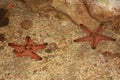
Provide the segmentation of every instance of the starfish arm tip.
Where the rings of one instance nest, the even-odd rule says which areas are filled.
[[[72,41],[76,42],[80,42],[79,41],[78,39],[76,39]]]
[[[83,26],[83,24],[80,24],[80,26]]]
[[[113,41],[116,41],[116,39],[113,39]]]
[[[80,27],[83,27],[85,25],[81,24],[80,23]]]
[[[30,36],[26,36],[26,38],[30,38]]]
[[[92,47],[92,49],[96,49],[96,47]]]
[[[38,57],[32,59],[38,60],[42,60],[42,57],[38,56]],[[31,56],[31,58],[32,58],[32,57]]]
[[[42,60],[41,56],[38,60]]]
[[[12,43],[8,43],[8,46],[12,46],[14,44]]]
[[[48,43],[44,43],[44,45],[48,45]]]
[[[33,52],[32,53],[34,54],[30,55],[27,55],[30,57],[37,60],[42,60],[42,57],[38,55]]]
[[[17,53],[17,52],[14,48],[13,52]]]
[[[72,40],[75,42],[76,42],[76,40]]]
[[[100,26],[103,26],[105,24],[101,23],[100,22]]]

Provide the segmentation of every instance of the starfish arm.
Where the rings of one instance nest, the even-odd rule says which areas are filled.
[[[27,36],[25,39],[25,43],[28,44],[32,44],[32,40],[30,36]]]
[[[80,24],[80,28],[88,34],[93,31],[90,30],[90,29],[82,24]]]
[[[32,47],[33,51],[34,52],[35,52],[40,49],[44,49],[48,44],[49,43],[42,43],[44,44],[35,45]]]
[[[8,43],[8,47],[9,46],[13,48],[15,48],[15,50],[22,51],[20,50],[24,50],[24,45],[21,45],[13,43]]]
[[[105,40],[112,41],[116,41],[116,39],[106,36],[102,35],[100,35],[99,38],[101,40]]]
[[[95,38],[94,38],[91,43],[92,50],[93,48],[94,50],[97,46],[100,40],[101,39]]]
[[[74,42],[81,42],[90,41],[92,39],[88,36],[74,40]]]
[[[42,58],[38,55],[31,51],[24,51],[26,52],[22,51],[22,52],[15,51],[16,55],[16,56],[20,57],[24,57],[24,56],[32,58],[38,60],[42,60]]]
[[[32,53],[31,55],[27,55],[30,57],[37,60],[42,60],[42,57],[41,57],[33,52]]]
[[[23,56],[24,51],[19,52],[16,50],[13,51],[16,53],[16,56],[21,57]]]

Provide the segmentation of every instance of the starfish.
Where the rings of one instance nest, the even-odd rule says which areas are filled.
[[[74,40],[74,42],[83,42],[90,41],[91,43],[92,49],[95,49],[97,46],[99,42],[99,41],[104,40],[112,41],[116,41],[117,40],[110,37],[103,35],[102,33],[103,29],[102,31],[103,24],[101,24],[95,29],[97,30],[91,30],[87,27],[82,24],[80,24],[81,29],[86,32],[87,35],[85,37]]]
[[[36,52],[36,51],[40,49],[44,49],[48,44],[48,43],[39,44],[35,44],[29,36],[28,35],[25,39],[25,43],[22,45],[21,45],[14,43],[8,43],[8,45],[13,48],[14,48],[14,51],[18,57],[21,57],[25,56],[38,60],[42,60],[42,58],[34,52]]]

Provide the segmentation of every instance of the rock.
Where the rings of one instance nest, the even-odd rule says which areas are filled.
[[[20,23],[21,27],[21,28],[25,29],[29,29],[33,27],[33,22],[30,20],[25,20]]]
[[[5,27],[3,26],[8,25],[9,21],[8,15],[9,17],[9,11],[7,9],[1,8],[0,9],[0,27]]]
[[[58,47],[56,43],[52,42],[50,43],[49,43],[46,50],[45,51],[45,52],[50,53],[56,50],[57,48],[58,50]]]
[[[115,18],[119,16],[120,16],[120,1],[118,0],[82,0],[84,4],[85,5],[88,12],[91,17],[92,17],[99,22],[105,22],[110,21]]]
[[[19,0],[17,1],[21,1],[28,9],[29,10],[33,12],[37,12],[38,13],[40,9],[45,7],[49,5],[51,5],[49,4],[53,1],[51,0]]]

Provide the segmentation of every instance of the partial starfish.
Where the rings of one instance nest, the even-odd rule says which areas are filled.
[[[114,41],[117,40],[110,37],[103,35],[102,34],[102,30],[103,24],[100,24],[97,28],[97,29],[93,31],[94,30],[91,30],[87,27],[82,24],[80,24],[81,29],[86,32],[87,35],[85,37],[74,40],[74,42],[82,42],[91,41],[92,50],[93,49],[95,49],[101,39],[102,40]]]
[[[28,35],[25,39],[25,43],[22,45],[17,44],[13,43],[8,43],[9,46],[13,48],[14,48],[14,50],[17,56],[20,57],[26,56],[37,60],[42,60],[42,59],[39,55],[38,56],[35,52],[40,49],[44,49],[48,44],[49,43],[38,44],[34,44],[36,43],[32,42],[32,40]]]

